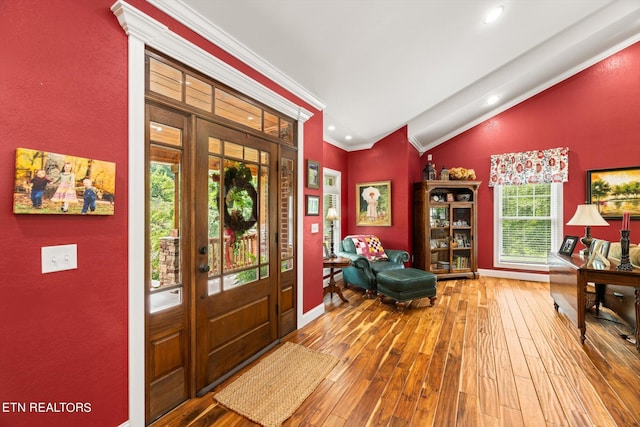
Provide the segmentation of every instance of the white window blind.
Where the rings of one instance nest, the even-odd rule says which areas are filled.
[[[341,218],[340,193],[341,186],[340,185],[341,172],[323,167],[323,242],[328,249],[330,246],[330,240],[331,222],[325,219],[329,208],[332,207],[336,208],[338,214]],[[339,247],[339,243],[341,239],[341,220],[333,221],[333,227],[334,251],[337,252]]]
[[[516,268],[515,264],[521,264],[522,268],[533,269],[545,269],[548,252],[556,249],[561,239],[562,227],[562,184],[557,182],[552,184],[535,184],[500,186],[495,187],[495,215],[494,264],[499,267]]]

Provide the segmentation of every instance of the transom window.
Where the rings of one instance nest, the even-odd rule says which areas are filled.
[[[164,62],[163,58],[147,53],[147,62],[149,69],[148,75],[149,81],[147,86],[149,93],[162,96],[210,114],[241,125],[259,133],[294,146],[294,121],[266,108],[252,100],[244,98],[239,94],[235,94],[229,89],[220,86],[215,82],[172,64]]]

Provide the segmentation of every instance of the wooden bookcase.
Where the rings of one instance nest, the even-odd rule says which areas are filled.
[[[435,274],[440,278],[457,277],[477,278],[477,242],[475,237],[477,233],[477,191],[481,181],[433,180],[414,183],[414,233],[413,243],[414,257],[413,266]]]

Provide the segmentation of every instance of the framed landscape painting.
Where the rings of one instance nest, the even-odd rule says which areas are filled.
[[[356,184],[356,202],[357,218],[356,225],[361,226],[391,226],[391,194],[390,181],[375,182]]]
[[[591,204],[596,204],[601,215],[605,218],[622,218],[623,212],[629,212],[632,218],[640,219],[640,166],[623,168],[591,170],[587,170],[587,202]]]
[[[113,215],[115,208],[115,163],[65,154],[61,154],[23,148],[17,148],[16,152],[15,173],[13,193],[13,213],[18,214],[51,214],[74,215]]]

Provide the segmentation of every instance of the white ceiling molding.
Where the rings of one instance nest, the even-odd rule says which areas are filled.
[[[229,86],[258,101],[263,103],[292,118],[304,122],[314,115],[313,113],[281,96],[265,86],[254,80],[202,49],[169,30],[167,26],[150,17],[123,1],[117,1],[111,9],[127,35],[134,35],[147,45],[159,50],[177,60]]]
[[[211,22],[205,19],[180,0],[146,0],[151,4],[227,52],[267,77],[318,110],[323,110],[327,107],[314,95],[241,43]]]
[[[325,134],[323,138],[325,142],[326,142],[334,146],[346,151],[350,151],[352,148],[335,140],[335,139]]]

